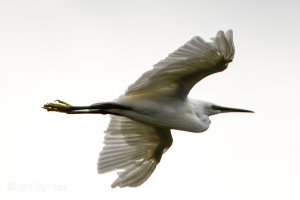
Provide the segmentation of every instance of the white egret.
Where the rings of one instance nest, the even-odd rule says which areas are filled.
[[[225,70],[229,64],[233,59],[235,51],[233,40],[233,32],[230,30],[225,33],[220,30],[210,43],[205,41],[199,37],[195,37],[174,52],[168,55],[168,57],[154,65],[153,69],[144,73],[137,81],[128,88],[125,94],[110,102],[97,103],[89,106],[74,106],[59,100],[54,103],[45,104],[43,108],[49,111],[63,112],[69,114],[82,114],[86,113],[103,114],[110,114],[111,117],[109,125],[105,133],[104,146],[98,162],[98,173],[104,173],[118,169],[118,178],[113,182],[112,187],[135,187],[140,185],[146,181],[152,173],[161,159],[162,155],[172,145],[172,138],[170,130],[173,129],[194,132],[201,132],[205,131],[209,128],[210,122],[209,116],[216,114],[230,112],[253,112],[248,110],[224,107],[208,102],[198,100],[187,97],[188,93],[197,82],[209,75]]]

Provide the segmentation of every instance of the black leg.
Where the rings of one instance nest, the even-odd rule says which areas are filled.
[[[130,108],[113,103],[99,103],[88,106],[72,106],[72,105],[60,100],[56,100],[55,103],[48,103],[43,106],[43,108],[47,110],[47,111],[58,112],[69,114],[108,114],[119,115],[119,114],[110,110],[111,109],[128,109]]]

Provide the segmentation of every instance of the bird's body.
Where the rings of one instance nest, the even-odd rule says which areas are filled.
[[[192,132],[201,132],[205,131],[209,126],[210,122],[207,111],[204,106],[206,102],[201,101],[194,99],[187,98],[182,100],[178,98],[166,99],[163,98],[159,99],[155,99],[139,97],[128,98],[126,97],[121,97],[116,100],[120,105],[124,105],[129,107],[133,109],[127,110],[120,110],[116,111],[121,115],[133,120],[137,121],[154,126],[163,128],[180,130]]]
[[[112,187],[124,187],[128,186],[133,187],[139,186],[147,180],[154,170],[159,162],[164,152],[171,146],[172,142],[171,129],[175,129],[192,132],[202,132],[207,130],[210,125],[210,121],[209,116],[216,114],[228,112],[253,112],[248,110],[224,107],[212,103],[189,98],[188,93],[196,83],[209,75],[225,70],[234,57],[234,48],[232,31],[228,30],[225,35],[223,31],[219,31],[216,37],[212,39],[212,42],[207,42],[199,37],[195,37],[164,59],[156,64],[153,69],[143,74],[135,83],[130,86],[126,92],[114,101],[97,103],[89,106],[73,106],[62,101],[46,104],[42,107],[50,111],[62,112],[69,114],[83,114],[87,113],[102,114],[111,114],[111,119],[109,125],[105,133],[104,144],[98,163],[98,173],[104,173],[118,169],[118,177],[112,185]]]

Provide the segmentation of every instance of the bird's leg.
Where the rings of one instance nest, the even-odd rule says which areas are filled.
[[[93,104],[89,106],[72,106],[72,105],[60,100],[57,100],[53,103],[49,103],[45,104],[42,108],[46,109],[47,111],[51,111],[64,113],[71,114],[109,114],[120,115],[116,112],[112,110],[116,109],[129,109],[131,108],[114,103],[109,102],[107,103],[101,103]]]
[[[70,114],[86,114],[93,113],[104,114],[108,114],[104,111],[96,110],[89,110],[90,108],[90,106],[72,106],[72,105],[60,100],[56,100],[55,103],[49,103],[45,104],[42,108],[46,109],[48,111],[58,112]]]

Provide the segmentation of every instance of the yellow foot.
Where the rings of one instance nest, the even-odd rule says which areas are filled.
[[[48,103],[43,106],[43,108],[47,110],[48,111],[53,111],[57,112],[70,113],[68,112],[72,111],[72,106],[69,104],[65,102],[60,100],[58,100],[54,101],[58,103]]]

